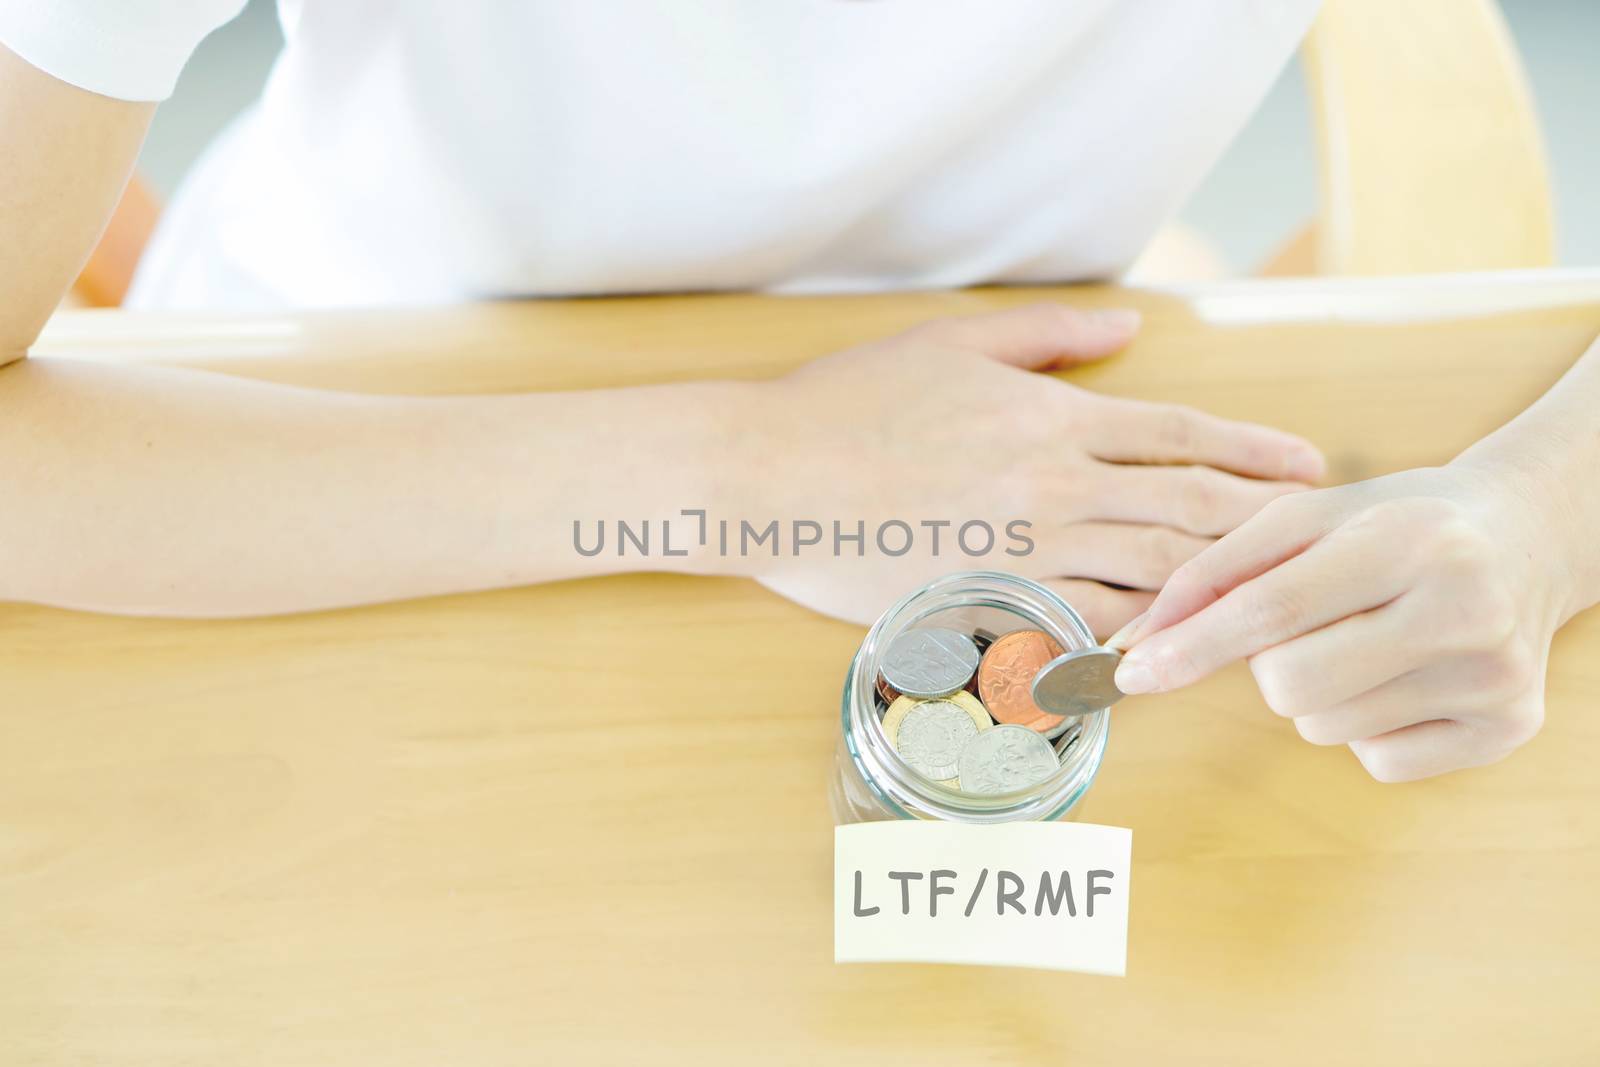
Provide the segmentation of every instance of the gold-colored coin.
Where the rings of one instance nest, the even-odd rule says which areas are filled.
[[[924,700],[908,696],[901,696],[895,700],[884,714],[881,725],[890,744],[898,747],[898,731],[906,716],[917,704],[942,702],[956,705],[969,716],[980,732],[989,728],[994,721],[978,699],[966,691],[958,691],[946,696]]]

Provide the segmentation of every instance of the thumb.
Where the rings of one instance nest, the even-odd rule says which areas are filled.
[[[930,324],[929,329],[948,342],[980,352],[1002,363],[1031,370],[1042,370],[1098,359],[1120,350],[1130,342],[1139,328],[1141,317],[1137,311],[1124,308],[1082,310],[1055,303],[1043,302],[1007,310],[940,320]]]

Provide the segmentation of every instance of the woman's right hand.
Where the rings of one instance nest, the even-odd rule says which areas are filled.
[[[763,547],[740,567],[774,590],[825,614],[866,622],[920,583],[953,570],[1000,569],[1043,580],[1063,594],[1102,639],[1142,611],[1176,568],[1277,497],[1304,489],[1324,473],[1323,457],[1308,441],[1282,431],[1218,418],[1184,407],[1098,395],[1035,372],[1105,357],[1125,346],[1139,328],[1131,311],[1082,311],[1055,304],[1039,304],[996,313],[932,321],[898,335],[814,361],[781,379],[758,387],[747,454],[749,511],[778,520],[785,534],[777,557]],[[875,539],[879,527],[896,519],[910,527],[912,548],[903,555],[887,555]],[[797,519],[821,526],[822,543],[794,550],[786,532]],[[982,526],[971,527],[965,546],[955,540],[961,525],[978,519],[996,536],[985,552]],[[834,522],[849,534],[865,523],[861,556],[854,540],[833,544]],[[887,529],[887,548],[897,551],[907,539],[900,527]],[[1007,528],[1020,519],[1031,550]]]

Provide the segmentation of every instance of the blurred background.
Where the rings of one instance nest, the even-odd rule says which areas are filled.
[[[1523,57],[1543,129],[1557,214],[1559,262],[1563,265],[1600,265],[1600,64],[1600,0],[1502,0],[1500,5]],[[1251,273],[1283,240],[1316,214],[1316,161],[1303,73],[1297,61],[1286,69],[1259,112],[1187,206],[1180,220],[1203,236],[1234,273]],[[207,39],[189,64],[174,96],[159,109],[140,163],[146,179],[161,196],[169,197],[189,165],[224,124],[257,95],[282,41],[272,0],[251,0],[242,16]]]

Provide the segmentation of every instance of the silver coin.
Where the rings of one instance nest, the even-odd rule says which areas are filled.
[[[966,743],[980,732],[968,711],[953,702],[939,700],[929,700],[918,704],[909,711],[899,725],[895,740],[896,747],[902,759],[919,773],[935,782],[956,778],[958,757]]]
[[[1048,730],[1040,731],[1041,735],[1048,740],[1053,741],[1061,737],[1076,726],[1081,726],[1081,718],[1063,718],[1061,722]]]
[[[1111,706],[1125,695],[1115,686],[1114,675],[1122,656],[1117,650],[1101,647],[1092,647],[1066,653],[1050,661],[1035,676],[1032,686],[1032,696],[1037,707],[1053,714],[1073,717],[1088,714]]]
[[[957,768],[963,791],[978,794],[999,794],[1029,787],[1047,778],[1059,769],[1060,762],[1052,746],[1038,732],[1026,727],[1006,723],[977,734],[963,746],[957,760]]]
[[[977,669],[980,658],[976,645],[966,634],[944,628],[926,628],[906,631],[891,641],[884,654],[880,670],[885,681],[899,693],[922,698],[928,698],[946,695],[964,687]]]
[[[1066,721],[1058,734],[1050,735],[1055,737],[1053,747],[1058,756],[1064,761],[1082,737],[1084,728],[1084,720],[1080,718]]]

